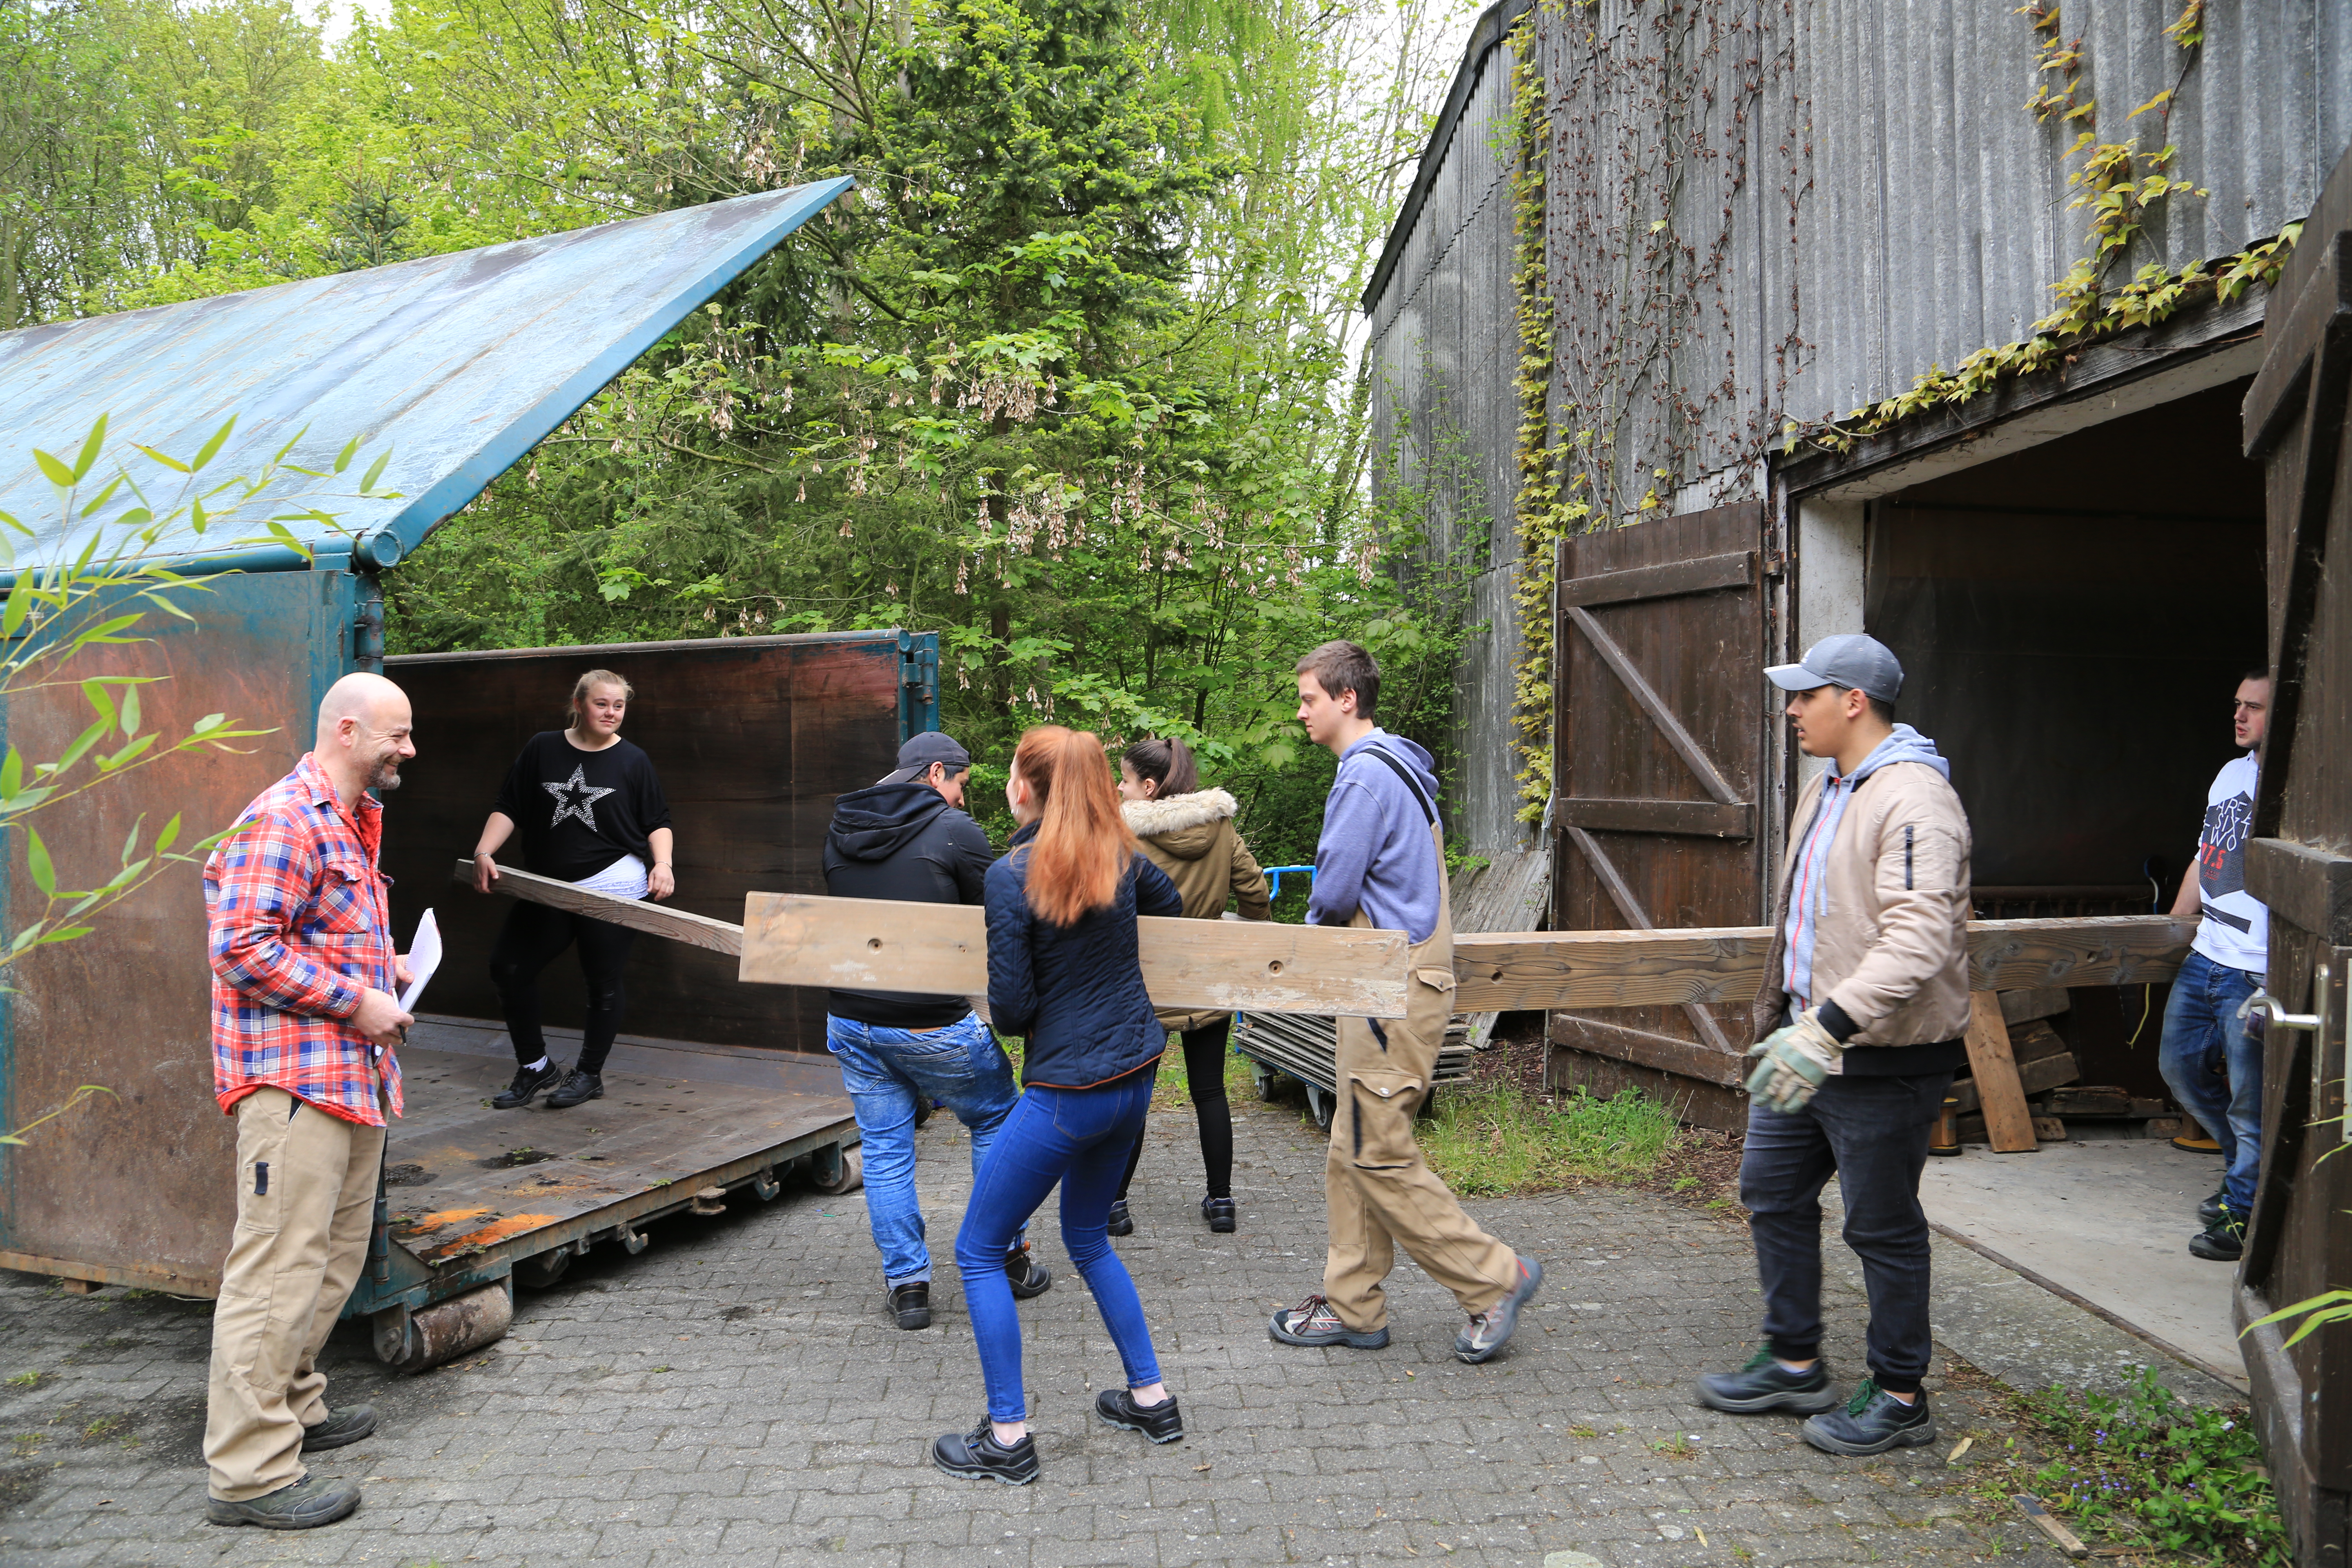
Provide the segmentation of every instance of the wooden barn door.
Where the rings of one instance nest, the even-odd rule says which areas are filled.
[[[2346,479],[2347,388],[2352,386],[2352,154],[2336,170],[2266,310],[2267,358],[2243,405],[2247,453],[2266,462],[2270,638],[2275,688],[2246,871],[2248,887],[2271,910],[2267,991],[2293,1017],[2273,1022],[2266,1033],[2263,1165],[2235,1303],[2239,1325],[2352,1281],[2352,1121],[2346,1105],[2347,974],[2352,968],[2352,484]],[[2242,1340],[2270,1467],[2299,1565],[2345,1568],[2352,1544],[2352,1321],[2322,1328],[2289,1349],[2292,1323],[2258,1329]]]
[[[1559,563],[1554,828],[1554,930],[1671,929],[1759,923],[1765,723],[1762,506],[1748,502],[1564,540]],[[1689,1005],[1553,1013],[1549,1028],[1554,1081],[1605,1092],[1631,1084],[1654,1090],[1700,1124],[1738,1128],[1746,1121],[1738,1061],[1748,1034],[1746,1007]]]

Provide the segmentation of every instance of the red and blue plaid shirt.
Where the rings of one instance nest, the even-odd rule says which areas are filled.
[[[205,866],[216,1094],[225,1112],[257,1089],[272,1085],[351,1122],[383,1125],[377,1090],[379,1078],[394,1115],[404,1106],[399,1065],[388,1050],[377,1065],[371,1044],[347,1024],[369,986],[396,994],[386,882],[378,867],[382,825],[381,804],[363,793],[350,812],[313,754],[306,754],[296,769],[247,805],[240,826],[216,847]]]

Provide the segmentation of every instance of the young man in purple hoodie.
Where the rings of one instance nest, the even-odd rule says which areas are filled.
[[[1274,1315],[1269,1334],[1286,1344],[1377,1349],[1390,1342],[1383,1283],[1398,1244],[1433,1278],[1451,1290],[1470,1320],[1454,1342],[1456,1359],[1475,1364],[1493,1358],[1512,1336],[1520,1310],[1539,1286],[1543,1270],[1477,1226],[1424,1162],[1412,1131],[1416,1112],[1429,1091],[1454,994],[1453,938],[1433,760],[1422,746],[1378,728],[1375,715],[1381,671],[1370,654],[1351,642],[1335,640],[1297,661],[1298,716],[1310,739],[1340,759],[1317,852],[1309,923],[1403,931],[1409,939],[1407,1016],[1402,1020],[1338,1019],[1336,1103],[1327,1159],[1328,1251],[1324,1289]]]

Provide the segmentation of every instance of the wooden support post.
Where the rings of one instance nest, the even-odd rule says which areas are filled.
[[[58,1281],[63,1290],[68,1294],[86,1295],[93,1294],[103,1289],[103,1282],[95,1280],[67,1278]]]
[[[2039,1147],[2030,1110],[2022,1089],[1998,995],[1990,991],[1971,992],[1971,1017],[1965,1041],[1990,1145],[1997,1152],[2032,1152]]]

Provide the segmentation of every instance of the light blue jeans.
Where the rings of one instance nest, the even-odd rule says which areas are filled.
[[[914,1177],[916,1161],[914,1136],[919,1095],[939,1101],[969,1129],[975,1183],[993,1139],[1019,1097],[1010,1062],[987,1025],[971,1013],[954,1024],[929,1032],[898,1029],[827,1016],[827,1047],[839,1063],[863,1140],[863,1177],[871,1229],[888,1286],[930,1281],[932,1274]]]
[[[2159,1048],[2159,1069],[2175,1097],[2221,1146],[2225,1172],[2224,1196],[2232,1216],[2242,1225],[2250,1217],[2261,1158],[2263,1044],[2237,1021],[2237,1009],[2263,983],[2263,976],[2214,963],[2201,953],[2191,952],[2172,982]]]

